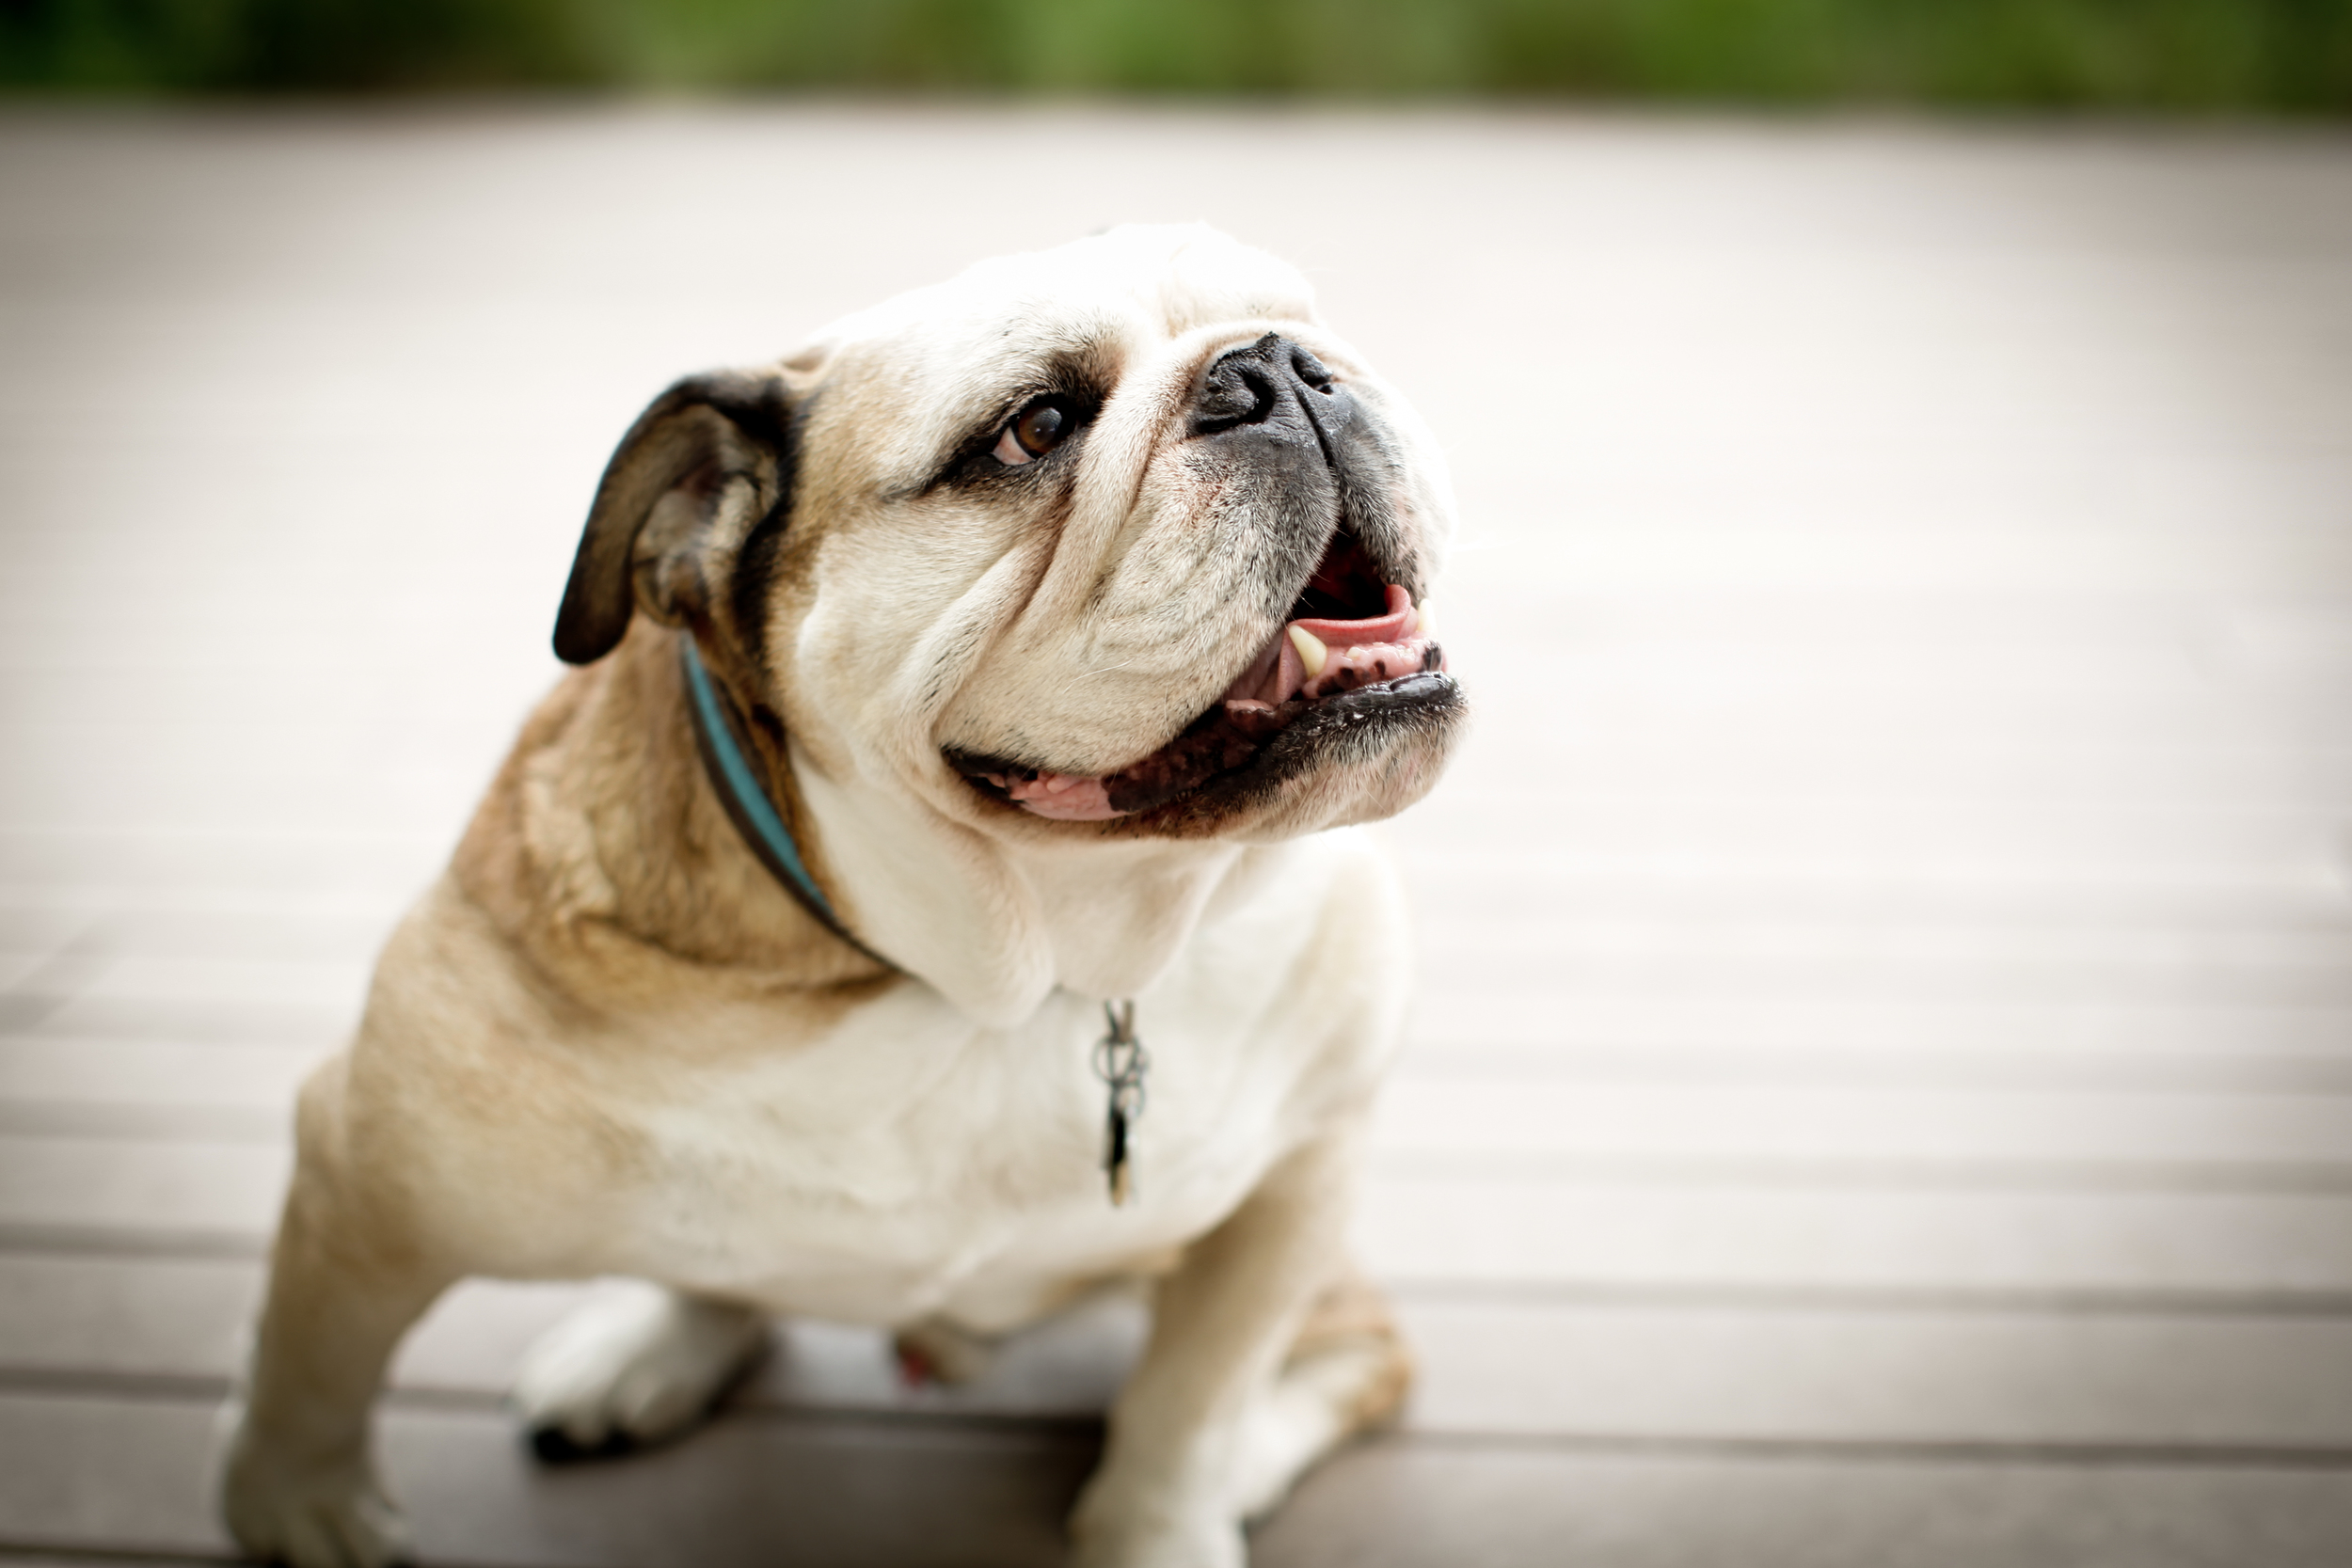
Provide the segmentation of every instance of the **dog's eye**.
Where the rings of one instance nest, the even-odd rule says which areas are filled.
[[[1061,442],[1077,424],[1076,412],[1068,400],[1058,397],[1039,398],[1022,410],[1006,427],[992,453],[1006,466],[1019,466],[1040,458]]]

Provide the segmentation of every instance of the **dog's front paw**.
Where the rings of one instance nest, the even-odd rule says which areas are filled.
[[[247,1440],[242,1430],[232,1441],[221,1490],[221,1519],[239,1546],[253,1560],[297,1568],[387,1568],[415,1560],[405,1517],[386,1496],[363,1459],[313,1469],[274,1462]]]
[[[1131,1497],[1118,1498],[1099,1489],[1089,1489],[1071,1517],[1072,1568],[1246,1568],[1247,1549],[1239,1521],[1223,1509],[1177,1507]]]
[[[628,1282],[608,1287],[541,1337],[527,1354],[510,1397],[542,1459],[564,1460],[621,1451],[675,1435],[694,1422],[766,1344],[766,1320],[748,1308],[687,1296],[648,1283]]]

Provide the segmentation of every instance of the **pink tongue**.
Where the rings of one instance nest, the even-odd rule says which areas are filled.
[[[1382,616],[1359,620],[1301,619],[1288,624],[1270,641],[1225,692],[1224,702],[1277,705],[1304,691],[1311,697],[1343,683],[1343,671],[1356,669],[1361,684],[1399,676],[1420,667],[1417,658],[1408,663],[1402,644],[1416,633],[1420,618],[1406,589],[1391,584],[1386,587],[1387,610]],[[1289,630],[1299,627],[1324,644],[1327,652],[1325,669],[1311,680],[1307,674],[1304,660]],[[1374,666],[1384,659],[1391,667],[1383,673],[1374,673]]]
[[[1232,708],[1274,707],[1302,693],[1310,697],[1394,678],[1421,670],[1428,644],[1406,645],[1417,638],[1420,619],[1407,591],[1397,585],[1386,586],[1387,611],[1382,616],[1359,620],[1303,619],[1287,624],[1228,689],[1221,700]],[[1092,821],[1112,819],[1125,814],[1112,807],[1103,779],[1048,772],[1027,780],[997,779],[1011,799],[1038,816],[1059,820]],[[1326,661],[1318,676],[1309,678],[1303,657],[1289,631],[1300,628],[1325,645]]]

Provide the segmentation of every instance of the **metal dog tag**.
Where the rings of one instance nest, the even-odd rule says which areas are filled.
[[[1094,1070],[1109,1086],[1104,1163],[1110,1199],[1115,1207],[1124,1207],[1133,1194],[1131,1128],[1143,1110],[1149,1057],[1134,1030],[1135,1003],[1128,1000],[1104,1005],[1109,1032],[1095,1047]]]

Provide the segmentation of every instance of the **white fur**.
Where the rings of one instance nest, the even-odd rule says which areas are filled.
[[[580,1449],[594,1450],[617,1438],[643,1443],[667,1438],[691,1424],[765,1341],[766,1325],[761,1314],[744,1307],[689,1296],[644,1281],[613,1281],[534,1342],[518,1370],[510,1401],[530,1430],[559,1433]]]
[[[218,1485],[223,1523],[232,1536],[254,1559],[303,1568],[384,1568],[414,1560],[413,1535],[403,1513],[389,1498],[364,1453],[346,1454],[309,1466],[262,1460],[254,1451],[242,1400],[232,1400],[220,1413],[227,1434],[225,1458]]]
[[[1074,771],[1119,765],[1171,737],[1279,626],[1281,610],[1239,593],[1263,526],[1207,483],[1179,417],[1197,374],[1216,353],[1278,329],[1337,368],[1391,431],[1413,548],[1433,571],[1452,519],[1440,459],[1416,420],[1314,317],[1304,280],[1274,260],[1198,228],[1126,230],[1038,256],[1006,259],[850,320],[782,371],[818,394],[803,440],[804,493],[827,496],[803,581],[773,607],[804,830],[850,927],[903,971],[839,1011],[742,963],[706,963],[610,932],[609,820],[565,770],[605,768],[555,747],[531,755],[518,830],[561,877],[563,989],[452,872],[392,938],[357,1041],[307,1088],[301,1148],[246,1413],[230,1450],[223,1512],[240,1542],[304,1568],[379,1568],[400,1538],[366,1460],[366,1405],[399,1334],[456,1276],[635,1276],[534,1348],[514,1394],[526,1418],[585,1445],[677,1431],[756,1348],[764,1313],[807,1313],[976,1344],[1115,1281],[1158,1278],[1153,1332],[1073,1524],[1078,1560],[1094,1568],[1235,1568],[1242,1526],[1354,1424],[1384,1364],[1371,1350],[1281,1364],[1309,1306],[1336,1276],[1355,1148],[1398,1029],[1410,959],[1394,878],[1359,830],[1311,831],[1391,811],[1424,786],[1316,776],[1227,835],[1124,839],[1033,820],[980,799],[941,764],[940,749],[1029,736]],[[951,433],[981,421],[1056,346],[1086,341],[1119,364],[1061,513],[925,483]],[[1152,1062],[1128,1208],[1108,1203],[1101,1166],[1105,1093],[1091,1061],[1109,997],[1132,997]],[[739,539],[755,511],[753,480],[732,479],[712,528]],[[770,888],[739,904],[746,919],[799,920]]]

